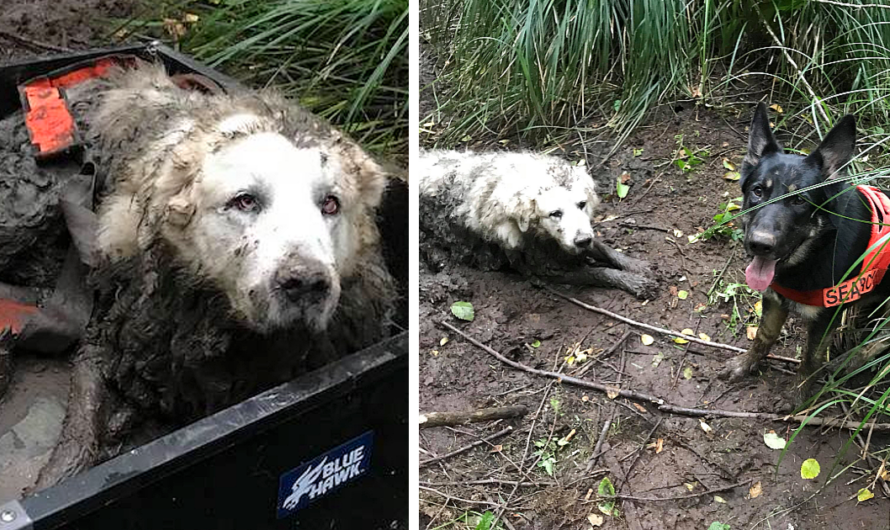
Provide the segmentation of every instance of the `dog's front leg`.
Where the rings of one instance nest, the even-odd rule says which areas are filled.
[[[788,316],[788,312],[779,301],[769,296],[764,296],[762,300],[762,318],[753,344],[746,353],[738,356],[729,361],[728,365],[720,374],[721,378],[728,379],[733,382],[738,381],[755,371],[762,359],[766,357],[770,349],[779,337],[782,328]]]
[[[48,462],[40,472],[37,482],[31,491],[38,491],[54,485],[66,478],[74,475],[95,463],[100,449],[100,437],[103,424],[101,417],[107,393],[101,373],[97,356],[90,355],[88,346],[74,359],[67,411],[60,438]]]
[[[632,258],[614,250],[598,240],[594,239],[589,255],[596,260],[609,266],[622,270],[639,274],[646,274],[651,275],[652,269],[651,265],[645,261]]]
[[[798,371],[798,378],[797,393],[795,405],[800,405],[810,397],[812,386],[815,379],[815,374],[825,360],[827,351],[832,343],[834,332],[840,323],[840,317],[835,315],[835,309],[824,310],[813,320],[808,323],[807,330],[807,342]]]

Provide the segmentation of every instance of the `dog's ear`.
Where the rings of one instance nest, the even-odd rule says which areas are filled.
[[[823,178],[827,179],[833,176],[847,164],[854,155],[856,136],[855,118],[851,115],[846,115],[840,121],[828,134],[817,149],[808,156],[807,159],[822,169]]]
[[[521,207],[519,215],[517,219],[517,223],[519,230],[523,233],[527,232],[529,228],[532,216],[533,216],[536,208],[536,201],[533,198]]]
[[[762,157],[768,154],[778,152],[783,152],[782,148],[776,140],[771,130],[767,110],[765,103],[760,102],[755,111],[754,117],[750,126],[748,148],[746,155],[743,162],[742,173],[744,175],[750,174],[751,170],[758,164]]]

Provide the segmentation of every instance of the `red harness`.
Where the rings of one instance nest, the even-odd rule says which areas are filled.
[[[890,199],[879,189],[873,186],[859,185],[856,189],[862,193],[868,202],[872,213],[871,221],[872,225],[871,234],[868,244],[869,252],[861,264],[861,272],[855,277],[828,288],[806,291],[798,291],[782,287],[775,282],[770,285],[771,289],[788,299],[807,305],[825,307],[832,307],[857,300],[875,288],[882,280],[890,265],[890,238],[886,238],[890,232]]]

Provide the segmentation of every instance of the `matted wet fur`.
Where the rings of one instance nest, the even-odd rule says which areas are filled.
[[[763,293],[763,316],[754,342],[747,353],[733,359],[721,375],[732,380],[738,380],[753,372],[779,337],[781,329],[790,311],[807,321],[807,342],[803,352],[794,399],[785,405],[799,405],[809,397],[815,373],[822,365],[835,330],[841,321],[840,310],[855,303],[859,313],[867,317],[871,308],[885,300],[890,293],[890,281],[885,280],[859,300],[836,307],[824,307],[801,304],[786,298],[768,286],[774,282],[785,288],[801,291],[829,288],[843,281],[846,273],[867,248],[872,228],[870,210],[858,191],[843,179],[836,178],[846,173],[846,166],[854,155],[856,135],[854,117],[844,116],[828,134],[818,148],[807,156],[785,154],[770,129],[766,107],[762,102],[757,108],[750,129],[748,150],[741,169],[741,182],[745,210],[779,197],[833,179],[830,184],[796,195],[792,195],[748,213],[741,218],[745,233],[745,249],[753,259],[746,272],[748,284]],[[880,343],[876,343],[857,356],[852,366],[856,366],[873,354]]]
[[[161,66],[140,63],[137,67],[78,87],[68,93],[100,175],[106,176],[98,208],[98,263],[90,279],[98,291],[96,310],[75,359],[69,408],[61,438],[34,489],[41,489],[113,455],[128,432],[147,416],[175,427],[218,410],[386,336],[396,299],[396,287],[383,259],[375,216],[387,178],[385,172],[351,140],[308,112],[274,94],[240,93],[214,96],[175,87]]]
[[[582,167],[576,167],[557,157],[523,152],[519,153],[497,152],[483,153],[432,150],[421,152],[417,168],[413,168],[420,191],[421,255],[433,272],[440,270],[446,260],[453,259],[481,269],[494,270],[510,268],[524,274],[553,282],[623,289],[641,298],[650,297],[657,285],[647,274],[652,268],[644,262],[616,252],[596,239],[591,223],[594,210],[599,201],[594,182]]]

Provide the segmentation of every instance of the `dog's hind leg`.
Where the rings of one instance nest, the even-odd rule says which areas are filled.
[[[56,484],[64,479],[74,475],[95,463],[100,449],[100,436],[103,426],[102,413],[107,395],[101,373],[99,360],[96,355],[90,355],[88,346],[74,359],[67,413],[59,442],[54,449],[48,463],[44,466],[32,491],[38,491]]]
[[[834,332],[840,324],[840,316],[835,317],[835,310],[823,310],[815,319],[810,321],[807,327],[807,343],[802,355],[802,359],[798,371],[798,382],[796,393],[795,405],[800,405],[810,397],[813,383],[815,379],[815,374],[822,365],[826,357],[826,353],[832,342]]]
[[[562,272],[558,275],[547,277],[551,282],[575,285],[622,289],[641,299],[653,299],[657,286],[657,282],[645,276],[631,272],[605,267],[588,267],[580,269]]]
[[[787,309],[783,308],[781,302],[765,295],[762,300],[762,318],[753,344],[747,352],[730,360],[726,368],[720,373],[720,377],[735,382],[754,372],[762,359],[766,357],[770,349],[778,338],[788,315]]]
[[[648,262],[632,258],[614,250],[603,243],[595,239],[589,253],[591,257],[595,260],[617,269],[638,274],[651,274],[652,268]]]

